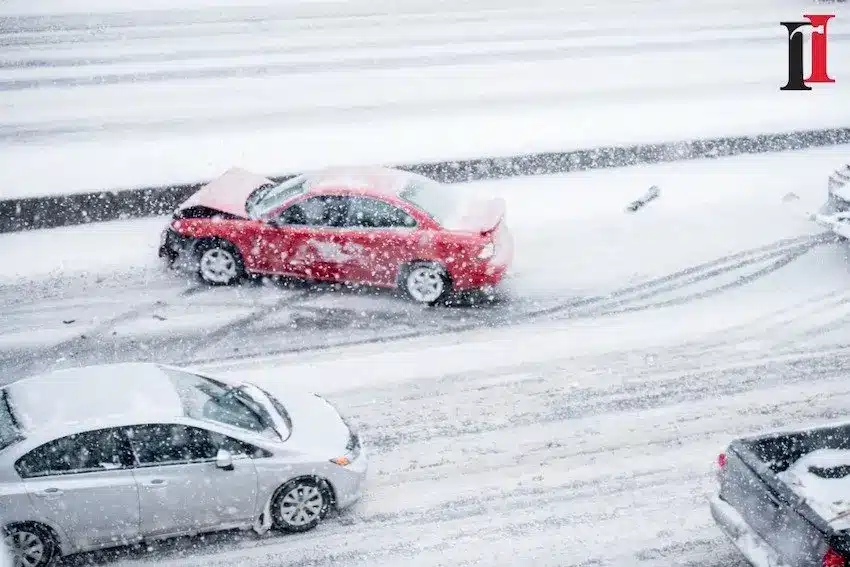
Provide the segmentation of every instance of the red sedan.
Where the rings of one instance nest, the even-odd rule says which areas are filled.
[[[301,175],[279,184],[241,169],[232,169],[202,188],[178,207],[169,226],[163,233],[159,255],[173,261],[183,254],[191,258],[201,278],[212,285],[229,285],[247,274],[288,276],[310,280],[398,288],[414,300],[431,305],[446,298],[450,292],[490,288],[500,283],[513,257],[513,241],[505,222],[505,204],[501,199],[461,199],[457,190],[424,177],[395,169],[377,168],[346,168]]]

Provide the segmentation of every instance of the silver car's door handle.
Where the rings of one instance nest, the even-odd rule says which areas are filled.
[[[150,481],[149,481],[148,485],[152,488],[159,488],[164,487],[167,485],[167,481],[163,479],[154,479]]]
[[[64,493],[59,489],[54,487],[50,487],[45,489],[42,491],[35,493],[38,496],[51,498],[49,497],[57,497],[62,495]]]

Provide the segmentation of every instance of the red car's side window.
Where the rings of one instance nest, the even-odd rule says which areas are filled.
[[[323,195],[309,198],[292,205],[282,212],[277,221],[279,225],[326,226],[333,227],[344,226],[347,210],[347,198],[339,196],[328,196]]]
[[[352,197],[348,209],[347,226],[358,228],[411,228],[417,225],[416,220],[398,207],[377,199],[361,197]]]

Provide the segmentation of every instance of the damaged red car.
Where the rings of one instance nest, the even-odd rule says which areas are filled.
[[[500,199],[462,199],[456,189],[416,174],[389,168],[345,168],[300,175],[279,183],[241,169],[233,169],[207,184],[178,207],[162,236],[159,254],[173,263],[179,258],[186,259],[203,281],[213,285],[229,285],[248,275],[284,276],[307,280],[396,288],[417,302],[432,304],[442,301],[454,292],[493,288],[500,283],[513,257],[513,240],[505,221],[505,202]]]

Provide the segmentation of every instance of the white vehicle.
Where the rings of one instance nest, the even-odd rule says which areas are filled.
[[[812,215],[814,221],[844,239],[850,239],[850,165],[846,165],[832,172],[828,180],[828,189],[827,200],[817,213]]]
[[[166,365],[131,363],[62,370],[22,380],[0,389],[0,500],[7,547],[11,549],[15,567],[42,567],[58,556],[149,540],[235,528],[263,530],[304,531],[314,528],[331,508],[344,509],[360,499],[368,463],[357,436],[332,405],[315,394],[274,396],[254,384],[233,384]]]

